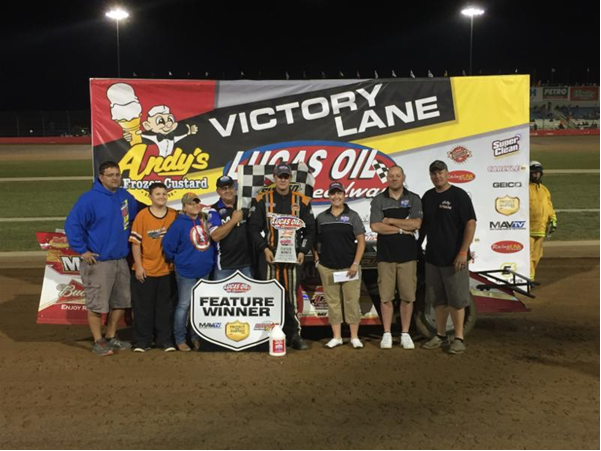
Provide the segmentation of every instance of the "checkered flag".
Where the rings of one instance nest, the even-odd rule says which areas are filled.
[[[238,209],[246,208],[250,208],[252,200],[261,190],[268,188],[273,188],[275,182],[274,173],[275,165],[246,165],[238,167]],[[312,199],[315,180],[308,167],[305,163],[290,164],[293,173],[290,186],[292,191],[298,191]]]
[[[372,161],[372,166],[376,173],[382,183],[386,183],[387,180],[388,168],[386,165],[376,160]]]

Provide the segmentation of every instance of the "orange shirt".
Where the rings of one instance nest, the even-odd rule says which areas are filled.
[[[141,246],[142,264],[148,276],[154,277],[158,277],[167,275],[173,271],[173,265],[165,261],[162,245],[162,239],[170,226],[177,217],[177,212],[171,208],[167,208],[166,214],[161,218],[154,216],[149,207],[144,209],[137,214],[132,227],[129,241],[133,243]]]

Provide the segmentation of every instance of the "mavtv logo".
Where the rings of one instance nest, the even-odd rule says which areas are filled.
[[[523,230],[525,229],[526,221],[490,221],[490,230],[495,231]]]

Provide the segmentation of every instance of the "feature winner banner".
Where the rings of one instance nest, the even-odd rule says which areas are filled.
[[[349,206],[359,212],[369,231],[370,200],[386,188],[385,170],[394,164],[402,165],[406,174],[407,188],[421,196],[431,187],[428,165],[437,159],[447,162],[452,182],[468,192],[474,202],[478,223],[472,250],[475,256],[472,270],[495,269],[510,266],[523,274],[529,274],[528,192],[529,140],[529,78],[516,76],[373,80],[249,81],[199,81],[91,79],[94,160],[96,173],[102,161],[114,160],[120,163],[125,187],[138,199],[147,202],[147,187],[154,181],[163,181],[171,188],[170,203],[175,206],[186,191],[195,190],[206,205],[216,201],[215,180],[225,173],[237,179],[239,166],[273,165],[280,161],[306,164],[314,176],[313,199],[315,214],[328,207],[327,188],[333,179],[346,185]]]
[[[271,330],[275,325],[284,326],[284,289],[276,280],[262,281],[253,280],[238,271],[226,279],[215,281],[209,281],[201,279],[192,290],[191,323],[193,328],[200,337],[212,343],[234,351],[240,351],[249,349],[268,341]]]

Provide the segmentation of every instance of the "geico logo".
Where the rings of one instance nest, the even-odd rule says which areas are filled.
[[[493,185],[494,188],[517,188],[522,187],[522,182],[494,182]]]

